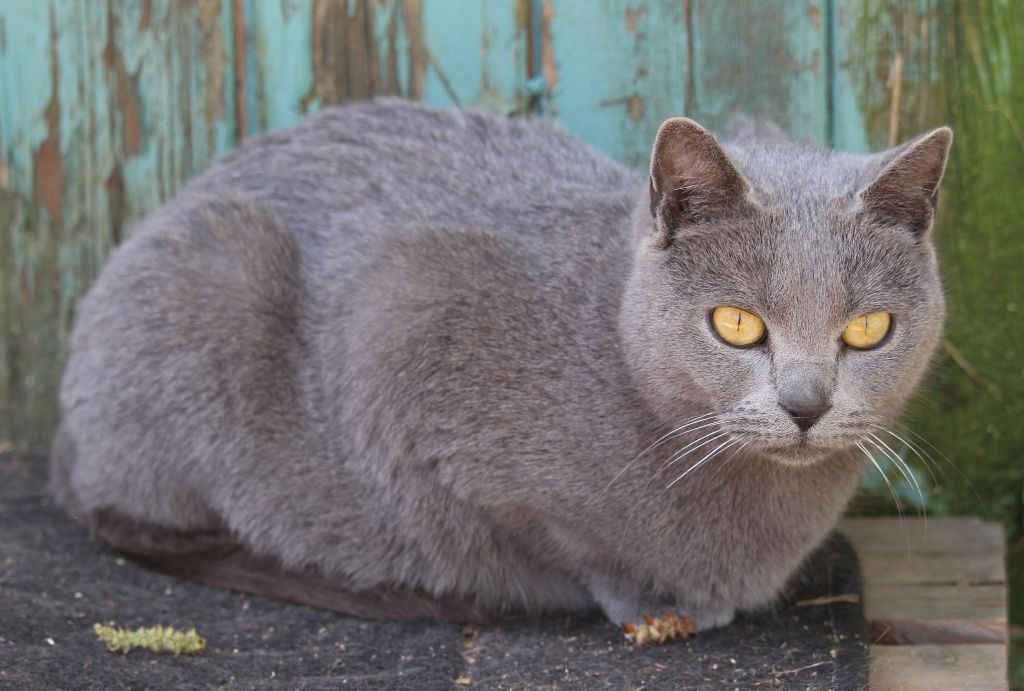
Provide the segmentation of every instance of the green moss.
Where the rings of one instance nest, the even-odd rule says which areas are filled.
[[[171,653],[177,656],[182,654],[197,655],[205,652],[206,642],[193,628],[187,631],[179,631],[171,627],[156,626],[147,628],[127,629],[98,624],[93,625],[97,636],[106,646],[109,651],[126,654],[137,648],[156,653]]]

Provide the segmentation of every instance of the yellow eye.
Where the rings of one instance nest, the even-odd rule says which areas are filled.
[[[891,327],[891,316],[886,311],[859,316],[850,322],[843,331],[842,338],[847,345],[859,349],[870,349],[880,344],[887,335]]]
[[[737,347],[748,347],[758,344],[764,339],[766,332],[765,324],[761,318],[745,310],[736,307],[722,306],[714,309],[711,316],[712,324],[717,334],[728,344]]]

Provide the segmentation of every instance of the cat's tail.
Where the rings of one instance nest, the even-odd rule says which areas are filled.
[[[152,567],[178,577],[224,588],[261,595],[368,619],[401,620],[429,619],[481,623],[487,619],[473,603],[453,599],[439,599],[422,592],[384,588],[353,590],[314,571],[285,571],[273,557],[256,555],[227,531],[176,531],[120,516],[109,510],[86,510],[77,499],[70,480],[70,471],[77,453],[74,440],[63,423],[58,430],[51,452],[50,475],[50,492],[71,516],[85,525],[96,538]]]

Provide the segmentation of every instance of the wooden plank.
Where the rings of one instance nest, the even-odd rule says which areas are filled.
[[[870,625],[872,643],[905,644],[991,643],[1006,646],[1006,607],[1007,595],[1005,586],[916,586],[880,586],[868,587],[865,592],[865,613]]]
[[[859,553],[880,555],[985,556],[1003,556],[1005,546],[1002,528],[998,523],[988,522],[972,517],[931,517],[926,519],[914,518],[879,517],[875,518],[847,518],[840,522],[838,529],[849,538]]]
[[[716,129],[723,131],[734,113],[769,119],[793,135],[821,143],[827,142],[829,133],[829,64],[828,24],[829,3],[825,0],[798,2],[779,0],[751,2],[740,0],[693,0],[689,22],[692,52],[686,107],[687,114]]]
[[[988,585],[1003,583],[1005,579],[1004,561],[1001,556],[989,555],[951,556],[932,556],[875,554],[859,552],[858,555],[862,573],[866,587],[900,585]]]
[[[247,0],[249,96],[248,111],[254,132],[291,126],[322,105],[386,95],[399,95],[439,106],[482,106],[508,113],[525,109],[529,17],[527,1],[475,0],[454,5],[444,0],[292,0],[278,3]]]
[[[824,142],[827,138],[828,94],[826,2],[818,0],[802,3],[768,0],[756,3],[693,0],[681,3],[629,0],[596,3],[585,0],[546,0],[541,7],[541,64],[551,91],[544,103],[545,113],[558,119],[566,128],[600,149],[631,165],[646,166],[657,127],[668,117],[683,113],[718,131],[724,131],[735,112],[770,119],[797,135]]]
[[[870,518],[844,519],[839,528],[850,539],[858,553],[864,577],[865,612],[871,628],[873,643],[902,644],[921,643],[986,643],[1005,644],[1007,619],[1005,573],[1002,560],[1003,542],[1001,526],[974,518],[959,517],[923,519]]]
[[[970,691],[1006,689],[1006,649],[998,646],[978,645],[953,645],[937,646],[926,645],[922,646],[871,646],[869,676],[871,690],[883,691]]]
[[[569,131],[617,159],[635,165],[648,165],[654,135],[665,118],[685,112],[687,45],[689,33],[685,3],[666,3],[649,0],[614,0],[598,3],[587,0],[544,0],[541,9],[541,65],[548,84],[549,95],[543,102],[544,114],[557,119]]]
[[[181,3],[170,0],[87,2],[12,0],[0,3],[0,168],[0,308],[0,437],[23,447],[45,449],[56,418],[56,390],[75,300],[91,283],[112,247],[128,233],[132,224],[209,164],[210,158],[233,143],[234,129],[229,17],[222,0]]]

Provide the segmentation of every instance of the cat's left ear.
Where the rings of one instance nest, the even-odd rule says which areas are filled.
[[[939,127],[881,156],[889,158],[875,179],[859,193],[862,213],[868,214],[872,221],[883,225],[906,228],[918,236],[923,236],[931,229],[936,203],[937,191],[944,173],[954,133],[949,127]]]
[[[749,200],[750,185],[733,164],[713,135],[694,121],[683,117],[675,117],[664,122],[657,134],[652,154],[650,184],[650,210],[655,222],[659,244],[666,248],[674,235],[683,226],[701,223],[736,212]]]

